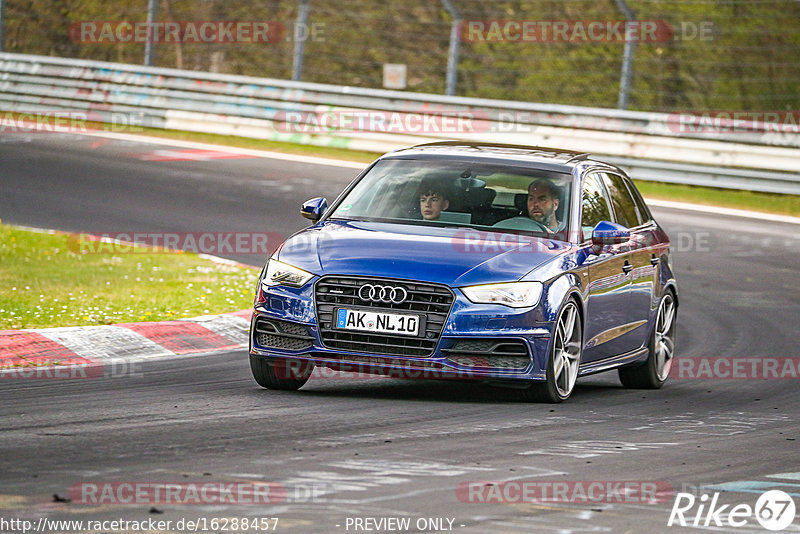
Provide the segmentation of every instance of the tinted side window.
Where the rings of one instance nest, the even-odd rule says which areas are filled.
[[[581,224],[583,236],[583,240],[587,240],[591,238],[592,230],[597,223],[604,220],[608,221],[612,220],[608,204],[600,175],[595,173],[585,177],[582,194],[582,203]]]
[[[621,176],[608,173],[603,173],[604,180],[610,195],[617,223],[629,228],[639,226],[640,222],[634,201],[628,189]]]
[[[637,209],[640,224],[644,224],[648,222],[653,218],[640,193],[631,180],[624,180],[630,191]]]

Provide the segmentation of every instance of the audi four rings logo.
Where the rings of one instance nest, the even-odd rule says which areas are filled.
[[[386,286],[380,285],[366,284],[360,287],[358,295],[362,300],[375,302],[399,304],[403,303],[408,298],[408,293],[405,288],[398,286]]]

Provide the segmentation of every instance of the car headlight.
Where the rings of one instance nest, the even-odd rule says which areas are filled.
[[[264,285],[271,286],[283,285],[293,287],[301,287],[311,279],[314,275],[308,272],[293,266],[274,259],[270,259],[267,264],[264,275],[260,282]]]
[[[537,305],[541,296],[543,287],[541,282],[516,282],[510,283],[489,284],[472,286],[460,288],[467,297],[472,303],[499,304],[514,308],[518,308],[529,307]]]

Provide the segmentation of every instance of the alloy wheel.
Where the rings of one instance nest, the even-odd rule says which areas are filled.
[[[659,380],[664,382],[669,374],[672,364],[675,345],[674,341],[675,311],[675,303],[671,294],[667,293],[661,301],[657,314],[655,329],[655,342],[656,372]]]
[[[573,302],[568,302],[559,316],[554,335],[553,368],[556,388],[559,395],[565,398],[570,395],[577,379],[580,364],[582,333],[577,307]]]

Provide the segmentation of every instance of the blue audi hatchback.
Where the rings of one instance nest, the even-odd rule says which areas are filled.
[[[330,205],[321,197],[303,203],[300,213],[314,224],[290,237],[267,262],[259,278],[250,335],[250,363],[255,382],[268,389],[294,390],[303,386],[317,367],[409,378],[470,379],[518,388],[524,399],[559,402],[569,397],[579,376],[615,369],[625,387],[658,388],[667,380],[674,354],[678,297],[667,235],[653,218],[637,189],[622,170],[578,152],[526,146],[441,141],[392,152],[371,163]]]

